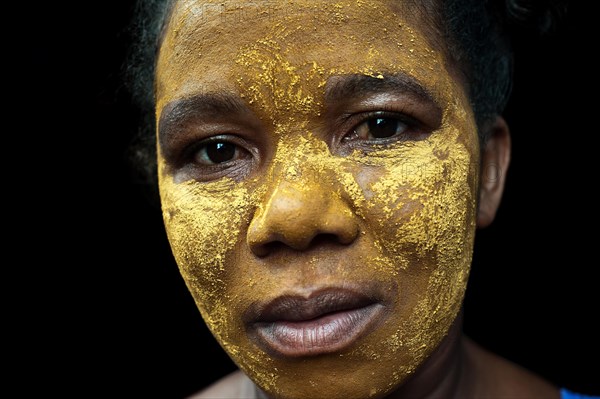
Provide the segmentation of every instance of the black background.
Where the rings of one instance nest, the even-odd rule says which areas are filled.
[[[23,288],[15,298],[17,319],[14,330],[20,339],[13,369],[33,381],[20,389],[88,396],[142,396],[176,398],[191,394],[234,368],[205,327],[179,275],[164,234],[160,213],[133,178],[125,156],[138,118],[123,86],[121,72],[129,40],[125,30],[132,14],[132,0],[107,0],[100,2],[81,2],[76,6],[28,3],[29,8],[15,13],[22,26],[9,39],[18,43],[15,59],[17,92],[7,116],[18,123],[16,154],[22,159],[8,168],[18,172],[30,167],[33,173],[10,173],[25,185],[18,198],[27,203],[26,212],[16,212],[15,240],[29,248],[18,253]],[[594,136],[598,134],[598,114],[582,93],[595,95],[590,27],[576,9],[571,12],[559,34],[544,41],[525,39],[518,41],[514,95],[505,114],[513,133],[513,156],[505,197],[494,226],[478,233],[475,258],[466,302],[465,331],[482,345],[538,373],[558,385],[600,395],[598,330],[592,325],[598,320],[597,246],[596,151]]]

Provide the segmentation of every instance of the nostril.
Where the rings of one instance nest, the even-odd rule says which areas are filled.
[[[331,234],[326,233],[322,234],[319,234],[314,237],[309,244],[309,247],[316,247],[334,243],[335,244],[343,244],[341,237],[335,234]]]
[[[251,248],[252,253],[258,257],[264,257],[268,255],[272,250],[271,245],[275,243],[267,243],[269,244],[252,245]]]
[[[278,241],[274,241],[252,246],[252,252],[259,257],[265,257],[269,254],[287,250],[288,251],[304,251],[319,247],[335,245],[333,246],[346,245],[352,242],[354,240],[347,241],[345,242],[344,238],[335,234],[318,234],[311,240],[301,245],[292,245],[288,242]]]
[[[290,240],[285,240],[273,239],[273,240],[252,246],[252,251],[256,256],[260,257],[264,257],[270,254],[283,251],[303,251],[307,249],[312,245],[312,241],[298,242],[293,242]]]
[[[259,245],[253,252],[259,257],[264,257],[268,255],[282,250],[285,248],[290,248],[289,246],[280,241],[274,241]]]

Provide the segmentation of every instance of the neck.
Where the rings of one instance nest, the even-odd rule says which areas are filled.
[[[463,397],[467,387],[464,385],[467,364],[464,353],[464,338],[462,334],[462,311],[446,336],[432,354],[420,367],[413,376],[408,379],[403,385],[384,399],[401,399],[405,398],[418,399],[447,398],[458,398]],[[256,386],[256,399],[268,399],[267,395]]]

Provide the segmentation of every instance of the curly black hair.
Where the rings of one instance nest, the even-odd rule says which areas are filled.
[[[511,44],[512,29],[522,33],[524,27],[541,34],[552,32],[560,16],[566,13],[566,0],[418,0],[411,4],[430,18],[438,36],[446,41],[442,43],[448,54],[459,67],[469,84],[468,93],[475,116],[481,143],[485,142],[487,130],[485,126],[492,118],[502,113],[509,99],[512,83],[513,54]],[[132,147],[132,161],[143,177],[152,182],[156,182],[156,170],[154,81],[155,65],[162,34],[168,22],[170,12],[176,0],[138,0],[132,27],[133,44],[126,67],[127,80],[134,100],[141,112],[140,128]]]

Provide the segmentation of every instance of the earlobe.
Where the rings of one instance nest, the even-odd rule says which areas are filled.
[[[483,148],[481,156],[480,182],[479,195],[479,203],[477,221],[477,227],[481,228],[489,226],[493,222],[503,194],[506,176],[510,162],[511,146],[510,132],[507,123],[501,116],[497,116],[493,123],[489,125],[490,132],[489,137]]]

